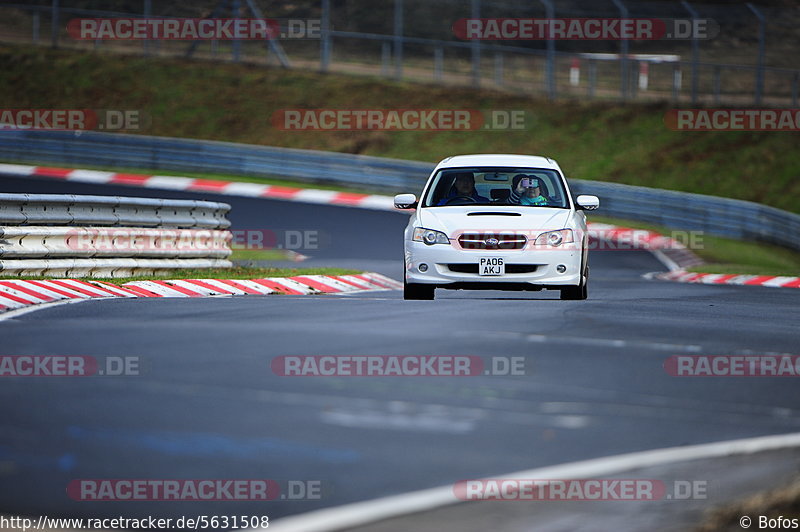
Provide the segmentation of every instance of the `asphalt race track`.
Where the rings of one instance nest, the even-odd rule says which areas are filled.
[[[640,450],[799,431],[800,396],[792,378],[675,378],[662,367],[667,356],[682,354],[798,353],[796,343],[800,290],[749,287],[688,285],[641,279],[642,273],[664,269],[649,253],[638,251],[592,252],[589,301],[558,301],[557,293],[437,292],[437,301],[404,302],[399,291],[350,296],[279,296],[196,299],[103,300],[63,305],[0,321],[0,355],[44,355],[139,356],[141,376],[68,378],[4,378],[0,384],[0,513],[80,517],[245,514],[278,517],[318,508],[535,467]],[[91,185],[45,180],[2,178],[3,192],[65,193],[213,199],[233,204],[233,229],[316,230],[326,234],[325,243],[307,264],[347,265],[381,272],[401,280],[401,234],[406,218],[397,213],[202,194]],[[108,478],[321,480],[323,497],[314,501],[231,502],[78,502],[67,497],[65,489],[70,480]],[[278,355],[464,355],[524,357],[526,376],[389,378],[276,377],[269,362]]]

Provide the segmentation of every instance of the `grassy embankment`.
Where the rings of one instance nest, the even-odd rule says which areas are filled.
[[[15,108],[61,108],[140,109],[152,118],[146,134],[194,138],[345,152],[434,162],[451,154],[481,152],[546,154],[558,160],[570,177],[609,181],[745,199],[800,213],[800,152],[797,148],[797,132],[674,132],[662,123],[669,104],[617,104],[568,101],[551,102],[495,92],[394,82],[379,79],[175,59],[149,59],[123,55],[52,50],[25,46],[1,45],[0,54],[0,98]],[[288,108],[433,108],[525,110],[527,116],[526,129],[517,131],[283,131],[271,125],[272,112]],[[713,271],[800,274],[800,255],[771,247],[707,237],[705,249],[699,252],[708,260],[719,263]],[[266,179],[235,175],[201,174],[161,171],[157,173],[291,185],[287,178]],[[153,173],[149,170],[119,168],[124,171]],[[324,183],[314,186],[338,188]]]

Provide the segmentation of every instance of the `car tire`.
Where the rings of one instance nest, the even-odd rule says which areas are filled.
[[[573,287],[562,288],[560,291],[560,300],[586,300],[588,297],[588,281],[589,269],[587,265],[581,284]]]
[[[415,283],[409,283],[404,280],[404,300],[434,300],[435,286]]]

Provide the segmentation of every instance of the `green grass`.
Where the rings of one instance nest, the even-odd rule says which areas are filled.
[[[697,241],[698,246],[691,250],[708,263],[691,268],[688,271],[711,273],[731,273],[765,275],[800,276],[800,253],[777,246],[749,241],[741,241],[704,234]],[[676,230],[652,224],[590,215],[590,222],[607,223],[625,227],[650,230],[669,236]]]
[[[346,275],[363,273],[362,271],[342,268],[275,268],[269,267],[257,268],[240,266],[227,269],[178,269],[164,275],[136,277],[112,278],[82,278],[88,281],[104,281],[119,285],[133,281],[156,280],[189,279],[255,279],[273,277],[289,277],[301,275]],[[26,277],[6,276],[0,276],[0,279],[8,279],[41,280],[52,279],[52,277],[44,277],[30,276]]]
[[[274,249],[235,249],[234,247],[232,255],[227,259],[233,261],[287,261],[292,260],[291,256],[286,250]]]
[[[800,153],[795,132],[675,132],[664,126],[663,115],[671,107],[668,103],[624,104],[562,100],[553,101],[492,91],[388,81],[383,79],[180,59],[148,58],[111,53],[70,51],[19,45],[0,45],[0,98],[18,108],[53,108],[140,109],[151,116],[151,124],[142,134],[205,139],[322,150],[434,162],[452,154],[497,152],[547,155],[557,159],[569,177],[609,181],[746,199],[800,213]],[[524,130],[494,131],[282,131],[271,124],[271,116],[277,110],[294,108],[331,108],[524,110],[529,117]]]

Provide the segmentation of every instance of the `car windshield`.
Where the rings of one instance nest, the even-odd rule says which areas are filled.
[[[449,168],[438,171],[429,184],[422,207],[434,207],[481,204],[522,206],[544,208],[568,208],[569,204],[562,180],[558,172],[551,169],[516,167],[473,167],[469,168]]]

